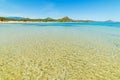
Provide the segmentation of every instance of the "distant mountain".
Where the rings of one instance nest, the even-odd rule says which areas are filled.
[[[73,20],[66,16],[66,17],[59,19],[58,18],[58,22],[73,22],[75,20]]]
[[[104,21],[107,22],[115,22],[111,20],[106,20],[108,21]]]
[[[42,20],[46,21],[44,22],[51,21],[57,21],[55,19],[48,17]]]
[[[37,19],[31,18],[17,17],[0,17],[0,21],[22,21],[26,22],[26,21],[39,22],[94,22],[91,20],[75,20],[70,18],[66,16],[66,17],[61,18],[59,19],[55,19],[48,17],[44,19],[39,18]]]
[[[24,17],[4,17],[8,19],[12,19],[19,20],[24,19]]]

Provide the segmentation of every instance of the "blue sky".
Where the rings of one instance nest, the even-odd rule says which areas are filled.
[[[120,0],[0,0],[0,16],[19,16],[35,18],[47,18],[45,17],[60,18],[66,16],[68,16],[74,19],[82,19],[99,20],[105,20],[112,19],[110,20],[120,21]]]

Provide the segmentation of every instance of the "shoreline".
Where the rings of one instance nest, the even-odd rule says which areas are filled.
[[[40,22],[28,21],[24,22],[26,21],[0,21],[0,24],[15,24],[19,23],[17,24],[22,23],[87,23],[85,22]]]
[[[38,22],[26,21],[27,22],[21,21],[0,21],[0,24],[9,24],[22,23],[41,23],[43,22]]]

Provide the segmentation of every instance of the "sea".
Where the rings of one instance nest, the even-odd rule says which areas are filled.
[[[3,80],[7,79],[8,80],[31,80],[84,80],[120,80],[120,26],[120,22],[48,22],[42,23],[14,23],[0,24],[0,79]]]

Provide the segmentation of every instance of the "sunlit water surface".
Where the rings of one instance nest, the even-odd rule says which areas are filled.
[[[0,80],[120,80],[120,27],[120,23],[97,22],[92,22],[94,23],[34,23],[12,24],[0,24]]]

